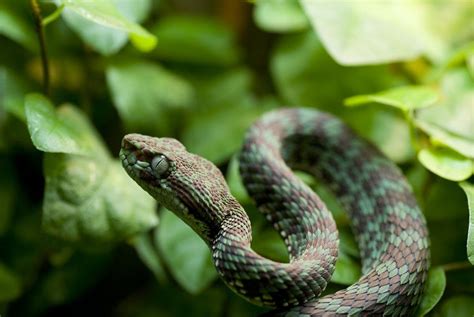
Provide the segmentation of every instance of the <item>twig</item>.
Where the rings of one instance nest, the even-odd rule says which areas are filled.
[[[35,22],[35,26],[38,37],[40,48],[41,59],[42,63],[43,81],[43,89],[45,94],[49,97],[49,63],[47,57],[46,45],[45,40],[44,32],[40,8],[37,0],[30,0],[30,4],[33,12]]]
[[[458,262],[448,263],[444,265],[441,266],[444,270],[445,271],[460,270],[474,268],[474,267],[471,263],[467,261],[462,261],[464,262]]]
[[[50,23],[56,20],[61,14],[66,5],[62,4],[55,10],[55,11],[43,19],[42,20],[42,26],[44,27]]]

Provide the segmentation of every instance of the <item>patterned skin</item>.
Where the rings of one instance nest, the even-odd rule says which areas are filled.
[[[278,263],[262,257],[251,249],[251,229],[248,216],[230,192],[220,171],[206,159],[190,153],[177,140],[132,134],[124,137],[120,154],[123,165],[130,176],[159,202],[174,212],[197,232],[210,248],[216,268],[224,282],[233,290],[253,303],[277,308],[268,315],[275,316],[403,316],[412,314],[419,304],[429,264],[428,235],[424,218],[416,203],[410,188],[399,169],[372,146],[358,137],[338,119],[318,111],[300,108],[290,108],[271,112],[262,117],[248,132],[240,156],[240,169],[245,186],[265,216],[285,241],[290,257],[289,263]],[[358,282],[336,293],[317,299],[326,286],[334,269],[338,247],[337,229],[331,214],[318,196],[293,174],[290,168],[310,173],[329,187],[348,213],[361,253],[363,275]]]

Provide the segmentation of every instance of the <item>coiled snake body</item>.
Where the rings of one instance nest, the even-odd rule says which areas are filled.
[[[290,258],[289,263],[278,263],[262,257],[251,249],[251,227],[247,214],[231,194],[220,171],[206,159],[190,153],[177,140],[132,134],[124,136],[120,157],[129,175],[159,202],[174,212],[193,228],[210,247],[216,268],[221,277],[230,288],[253,303],[276,308],[270,315],[275,316],[402,316],[413,314],[420,301],[429,263],[428,236],[424,218],[417,205],[410,188],[399,169],[371,145],[357,136],[337,118],[319,111],[300,108],[290,108],[269,112],[254,124],[247,134],[240,156],[240,170],[246,188],[268,220],[284,239]],[[336,226],[331,214],[317,195],[295,176],[290,168],[308,172],[328,186],[348,213],[354,233],[360,249],[363,275],[358,282],[345,289],[318,299],[328,282],[334,269],[338,251],[338,236]]]

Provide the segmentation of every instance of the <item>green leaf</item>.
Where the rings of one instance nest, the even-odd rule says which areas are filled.
[[[445,145],[453,149],[464,156],[469,158],[474,159],[474,141],[469,137],[465,135],[461,135],[450,131],[438,124],[420,120],[415,120],[415,125],[429,135],[436,143],[440,143]],[[445,121],[453,121],[453,118]],[[458,120],[454,120],[454,121],[459,122]]]
[[[238,156],[234,155],[230,162],[227,170],[226,179],[231,193],[241,204],[245,204],[250,202],[251,200],[244,186],[240,175],[239,168]]]
[[[468,68],[469,71],[472,77],[473,76],[474,78],[474,54],[470,54],[470,55],[466,57],[466,61]]]
[[[430,32],[433,37],[431,44],[427,53],[429,58],[436,63],[443,62],[450,53],[455,49],[474,38],[474,30],[472,27],[472,17],[474,13],[474,7],[471,1],[456,1],[455,3],[450,1],[419,1],[428,10],[424,10],[430,27]],[[438,22],[443,20],[443,24]]]
[[[418,162],[416,162],[412,167],[405,171],[405,175],[411,186],[419,204],[422,210],[425,210],[424,205],[426,202],[425,191],[429,182],[430,176],[431,176],[427,169],[423,165]]]
[[[446,286],[446,278],[444,270],[440,267],[434,267],[429,270],[424,292],[423,294],[422,301],[419,307],[416,315],[420,317],[424,316],[434,308],[441,298],[445,290]]]
[[[286,246],[277,231],[272,228],[268,228],[261,231],[257,231],[252,242],[252,247],[256,252],[264,257],[268,258],[275,261],[285,263],[289,261],[289,258]]]
[[[33,28],[33,24],[22,16],[11,7],[8,1],[3,1],[5,2],[0,3],[0,34],[1,34],[13,40],[22,45],[26,48],[32,51],[37,51],[37,39]]]
[[[301,179],[306,184],[311,187],[312,190],[315,191],[320,198],[325,204],[332,213],[334,218],[339,225],[347,225],[348,221],[347,215],[339,202],[334,195],[325,185],[321,183],[311,175],[300,171],[295,171],[295,175]]]
[[[203,74],[192,74],[187,76],[194,86],[196,94],[196,105],[200,109],[220,108],[224,105],[227,105],[238,102],[248,97],[251,91],[253,85],[254,75],[250,70],[244,67],[239,67],[212,74],[205,73]]]
[[[154,134],[167,134],[172,123],[171,119],[166,114],[169,109],[178,108],[184,108],[192,104],[192,100],[194,93],[192,86],[186,81],[180,77],[153,63],[136,60],[130,60],[112,64],[106,69],[107,82],[115,105],[122,119],[129,130],[135,130],[142,131]]]
[[[472,72],[470,63],[470,59],[474,58],[474,42],[471,42],[458,49],[451,53],[449,57],[440,64],[442,65],[435,66],[430,75],[429,76],[430,81],[438,80],[441,76],[445,74],[445,72],[455,67],[461,66],[465,63],[467,63],[468,69]]]
[[[467,241],[467,255],[470,262],[474,265],[474,185],[469,183],[465,182],[460,184],[461,187],[464,191],[466,195],[468,200],[469,216],[468,234]]]
[[[309,26],[309,22],[301,8],[299,2],[295,0],[264,0],[256,2],[253,12],[254,22],[262,29],[269,32],[291,32],[304,30]]]
[[[153,273],[156,278],[160,283],[164,283],[166,280],[166,274],[156,249],[150,236],[148,233],[143,233],[132,239],[132,243],[135,248],[137,253],[139,257],[142,261]]]
[[[72,10],[63,10],[62,16],[69,27],[88,45],[93,49],[103,55],[108,56],[116,53],[128,42],[128,34],[125,32],[120,30],[114,29],[92,22],[86,18]]]
[[[115,5],[120,12],[122,14],[128,19],[134,22],[143,22],[148,16],[152,7],[152,0],[136,0],[132,1],[126,0],[112,0]]]
[[[268,105],[262,100],[256,100],[250,91],[253,81],[253,75],[247,68],[236,68],[209,76],[197,76],[193,81],[196,92],[196,107],[189,115],[187,123],[183,128],[182,137],[183,142],[191,152],[201,155],[217,163],[222,162],[230,157],[239,148],[243,141],[245,131],[257,117],[272,105]]]
[[[361,268],[359,264],[348,256],[342,252],[339,252],[338,258],[337,258],[335,270],[331,278],[331,282],[345,285],[349,285],[355,283],[361,276]]]
[[[422,149],[418,154],[419,161],[428,169],[432,172],[444,178],[454,181],[461,181],[470,177],[474,170],[474,164],[472,160],[461,155],[451,149],[442,147],[443,148],[436,148]]]
[[[15,116],[21,121],[26,122],[26,117],[24,108],[25,100],[25,96],[28,91],[32,89],[30,83],[20,76],[18,72],[6,67],[0,67],[0,94],[3,98],[0,99],[0,110],[3,106],[4,111]]]
[[[341,64],[348,65],[375,64],[412,59],[420,55],[425,50],[426,31],[423,24],[422,7],[414,1],[398,1],[394,2],[380,1],[373,1],[369,3],[362,1],[339,1],[313,0],[300,0],[303,8],[307,15],[313,27],[318,34],[331,56]]]
[[[362,136],[374,143],[380,150],[392,160],[398,163],[402,163],[411,159],[415,156],[415,152],[411,144],[410,133],[410,129],[408,124],[400,112],[394,109],[387,107],[382,108],[376,105],[369,105],[365,107],[357,107],[348,112],[342,114],[345,121],[357,132]]]
[[[180,219],[168,210],[164,210],[159,227],[155,232],[156,242],[160,249],[164,260],[168,268],[173,276],[180,285],[191,294],[196,294],[204,290],[210,283],[216,279],[217,273],[214,267],[209,249],[203,240],[188,226]]]
[[[46,180],[46,185],[43,206],[43,215],[42,226],[47,233],[68,241],[101,243],[124,239],[153,228],[158,222],[155,212],[155,201],[136,184],[132,182],[126,173],[117,161],[72,155],[56,154],[46,154],[44,160],[44,173]]]
[[[407,86],[403,87],[400,87],[384,91],[375,94],[361,95],[351,97],[345,100],[345,106],[354,106],[373,102],[391,106],[406,111],[427,107],[433,105],[439,98],[438,92],[430,87],[424,86]]]
[[[157,41],[156,37],[137,24],[130,21],[119,11],[114,1],[110,0],[91,1],[87,0],[54,0],[58,6],[65,5],[62,14],[66,21],[87,43],[91,45],[103,54],[110,54],[117,51],[125,43],[124,39],[128,36],[136,48],[146,52],[152,50],[156,45]],[[139,1],[137,5],[142,5],[143,1]],[[127,12],[127,15],[131,15],[132,10]],[[95,25],[90,25],[87,21],[94,23]],[[99,45],[97,41],[101,41]],[[106,47],[110,44],[110,48]]]
[[[340,251],[338,251],[342,254],[345,254],[352,257],[353,258],[360,258],[360,253],[359,248],[356,241],[353,233],[350,227],[351,226],[341,226],[338,222],[339,237],[340,241],[339,246]]]
[[[327,53],[319,40],[312,31],[284,36],[277,44],[271,56],[270,67],[273,80],[279,93],[287,104],[293,105],[317,107],[323,110],[338,113],[345,111],[341,104],[344,98],[359,94],[367,94],[382,90],[400,83],[400,79],[394,76],[387,66],[351,67],[344,67],[336,63]]]
[[[0,262],[0,302],[7,302],[12,300],[16,298],[20,295],[21,291],[21,283],[19,278],[8,268],[4,264]]]
[[[28,129],[33,143],[38,150],[46,152],[91,155],[102,157],[106,155],[105,147],[98,137],[96,132],[87,119],[78,109],[67,104],[56,111],[51,103],[47,98],[40,94],[28,94],[25,99],[25,110]]]
[[[158,222],[154,210],[154,200],[131,181],[118,162],[111,160],[107,151],[97,133],[84,115],[75,108],[69,105],[62,106],[56,111],[45,97],[37,94],[27,95],[25,106],[29,129],[35,146],[42,151],[58,153],[77,153],[83,155],[46,154],[44,160],[44,173],[46,180],[45,195],[43,205],[43,229],[53,235],[69,241],[96,240],[107,241],[125,238],[153,227]]]
[[[430,173],[423,189],[422,188],[425,205],[423,209],[427,221],[431,243],[430,247],[431,255],[431,260],[434,265],[439,265],[448,263],[466,261],[467,216],[469,212],[465,194],[457,183],[434,176]],[[446,232],[449,232],[449,239],[446,238]]]
[[[435,315],[437,317],[471,317],[474,311],[474,296],[454,296],[445,301],[442,302],[441,310],[440,308]]]
[[[197,64],[220,65],[228,65],[235,64],[239,59],[239,50],[235,42],[234,34],[224,25],[213,19],[193,16],[172,16],[162,18],[151,31],[160,39],[160,44],[153,53],[158,57],[168,61],[193,63]]]
[[[249,128],[252,123],[263,113],[264,109],[253,106],[255,102],[251,96],[246,96],[248,97],[240,101],[235,101],[228,105],[224,104],[218,109],[212,109],[197,113],[193,116],[183,131],[182,139],[183,143],[190,152],[200,155],[218,164],[229,158],[233,153],[239,149],[243,141],[245,131]]]
[[[91,21],[87,18],[73,11],[70,10],[63,13],[63,16],[67,23],[85,42],[103,55],[110,55],[119,51],[126,43],[128,39],[127,32],[111,28]],[[118,11],[131,21],[136,22],[142,21],[147,15],[151,5],[150,0],[137,0],[132,2],[124,0],[112,0]]]
[[[441,84],[442,98],[438,104],[432,107],[424,109],[420,109],[416,114],[415,124],[437,142],[448,146],[467,157],[474,159],[474,124],[472,114],[474,110],[474,83],[467,69],[456,69],[446,74],[443,78]]]

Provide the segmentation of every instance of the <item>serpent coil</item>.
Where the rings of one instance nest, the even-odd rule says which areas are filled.
[[[270,316],[402,316],[413,314],[420,301],[429,263],[428,236],[424,217],[418,207],[409,185],[398,168],[371,145],[360,138],[338,119],[328,114],[304,108],[290,108],[270,112],[257,121],[248,132],[240,156],[240,169],[244,184],[261,211],[285,241],[290,258],[289,263],[278,263],[262,257],[251,249],[251,228],[249,219],[243,208],[231,194],[221,173],[213,164],[203,158],[188,152],[182,144],[173,139],[130,134],[124,137],[120,155],[124,167],[130,176],[159,202],[175,213],[196,231],[211,249],[215,266],[220,276],[230,288],[253,303],[276,308]],[[311,174],[328,186],[348,213],[353,231],[361,252],[362,276],[359,281],[345,289],[318,299],[333,274],[338,250],[338,233],[332,216],[325,205],[312,190],[293,174],[292,169],[300,170]]]

